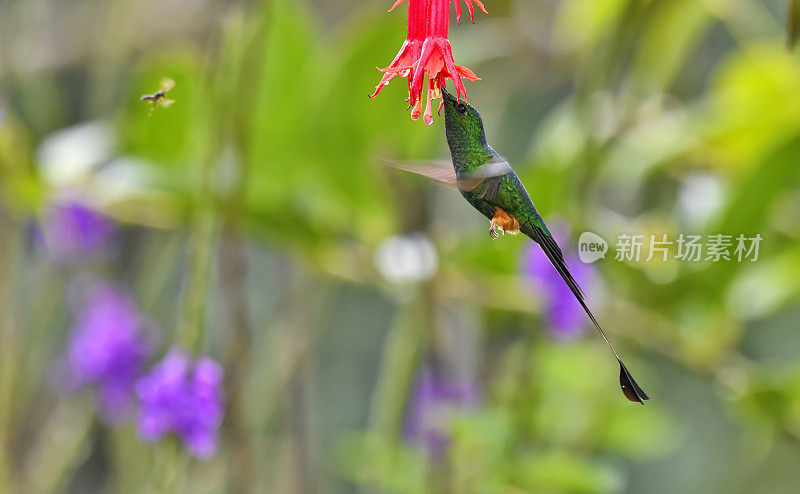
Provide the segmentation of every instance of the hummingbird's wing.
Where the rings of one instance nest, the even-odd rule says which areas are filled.
[[[484,185],[477,197],[493,202],[497,199],[501,184],[504,176],[515,173],[507,161],[498,156],[491,161],[471,171],[463,172],[459,179],[463,181],[467,180],[478,181],[471,190],[482,184]]]
[[[421,175],[448,186],[457,187],[457,180],[452,161],[444,159],[437,160],[400,162],[386,159],[382,161],[387,165],[397,169]]]
[[[451,160],[439,160],[412,162],[398,162],[390,160],[383,160],[386,164],[395,168],[424,176],[451,187],[461,190],[470,191],[475,189],[482,184],[486,184],[480,195],[487,200],[493,200],[497,195],[502,177],[512,171],[510,165],[504,160],[497,160],[491,161],[472,170],[462,172],[457,176]]]

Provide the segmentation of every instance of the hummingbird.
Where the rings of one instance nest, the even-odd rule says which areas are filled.
[[[441,182],[456,186],[468,203],[489,219],[489,233],[492,238],[498,238],[499,232],[514,234],[521,232],[538,244],[555,269],[574,295],[610,349],[620,366],[620,385],[626,399],[643,404],[649,397],[636,382],[613,347],[599,323],[587,305],[582,291],[570,272],[560,248],[533,203],[530,196],[509,163],[494,150],[487,142],[481,116],[475,108],[454,96],[442,87],[446,137],[451,152],[452,166],[448,163],[421,165],[393,165],[398,168],[427,176]]]

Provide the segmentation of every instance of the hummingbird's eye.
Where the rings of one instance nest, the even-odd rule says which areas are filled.
[[[456,108],[457,112],[462,115],[465,115],[467,112],[467,108],[465,104],[461,103],[459,103]]]

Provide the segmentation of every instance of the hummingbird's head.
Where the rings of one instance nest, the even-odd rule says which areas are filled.
[[[446,135],[452,151],[454,144],[459,144],[459,147],[486,146],[486,139],[482,120],[480,115],[476,109],[464,101],[460,100],[442,87],[442,96],[444,103]]]

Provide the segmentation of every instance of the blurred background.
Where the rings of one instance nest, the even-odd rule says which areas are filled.
[[[163,0],[0,0],[0,492],[50,493],[228,492],[731,493],[795,493],[800,480],[800,62],[786,43],[788,2],[780,0],[485,0],[489,14],[450,28],[455,58],[484,79],[467,85],[470,102],[482,112],[490,144],[510,160],[557,235],[595,313],[651,400],[643,407],[626,401],[618,389],[618,366],[530,241],[519,236],[490,240],[487,222],[451,190],[384,166],[382,160],[422,160],[448,157],[441,116],[430,128],[407,117],[405,80],[397,80],[372,101],[368,97],[405,38],[405,6],[388,15],[389,0]],[[143,433],[144,397],[140,380],[175,347],[222,364],[224,412],[216,450],[198,455],[180,436]],[[762,235],[758,260],[708,262],[667,259],[614,260],[620,234],[682,234]],[[576,258],[577,237],[590,230],[609,241],[609,254],[591,265]],[[163,77],[174,79],[173,106],[154,109],[139,96],[156,92]],[[126,366],[111,347],[124,354],[136,348],[134,365]],[[102,380],[111,366],[121,388]],[[102,369],[84,369],[99,351]]]

